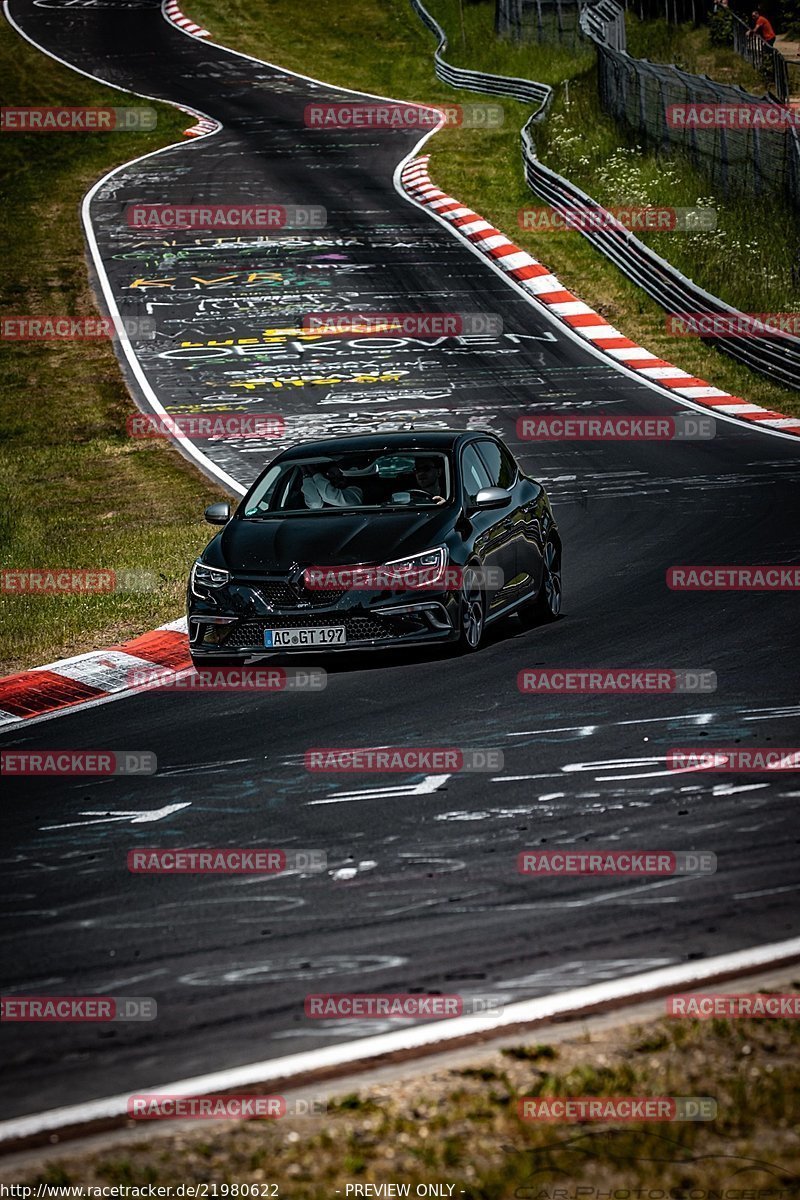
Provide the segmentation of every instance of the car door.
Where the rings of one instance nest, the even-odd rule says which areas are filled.
[[[524,529],[526,518],[522,505],[520,490],[517,486],[519,471],[515,460],[502,444],[490,438],[480,438],[476,446],[489,474],[491,486],[501,487],[510,492],[512,499],[508,508],[496,511],[499,543],[502,547],[502,556],[505,563],[507,599],[520,593],[526,583]]]
[[[505,586],[515,573],[513,541],[509,539],[508,529],[504,523],[511,509],[510,505],[500,509],[474,509],[475,498],[481,489],[492,486],[490,474],[474,442],[470,442],[463,449],[461,455],[461,473],[464,510],[473,532],[475,550],[487,569],[492,568],[499,576],[499,585],[492,580],[492,570],[488,571],[488,583],[486,590],[488,608],[490,612],[503,606],[508,594]]]
[[[552,520],[548,507],[545,489],[535,480],[521,473],[517,485],[523,520],[520,527],[517,561],[518,570],[525,573],[526,580],[523,584],[523,592],[537,591],[541,585],[543,573],[543,555],[544,545]]]

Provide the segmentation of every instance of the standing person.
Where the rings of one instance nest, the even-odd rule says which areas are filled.
[[[760,36],[765,43],[771,47],[775,44],[776,36],[773,27],[767,17],[763,15],[760,7],[753,11],[751,15],[754,23],[753,28],[747,31],[747,37],[751,38],[756,35]]]

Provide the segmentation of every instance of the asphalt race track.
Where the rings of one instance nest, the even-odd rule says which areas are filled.
[[[797,442],[724,420],[711,441],[528,444],[515,439],[517,417],[538,412],[674,415],[677,403],[606,365],[563,333],[442,227],[396,192],[391,177],[421,137],[418,132],[320,132],[303,126],[305,104],[349,95],[193,40],[163,20],[156,2],[91,7],[9,0],[11,17],[39,46],[105,81],[204,111],[224,129],[119,170],[98,190],[90,209],[100,251],[122,314],[155,316],[157,337],[136,345],[144,376],[168,412],[276,412],[286,421],[284,439],[205,442],[199,447],[215,466],[245,485],[282,443],[418,420],[423,427],[487,427],[502,436],[551,493],[565,546],[564,619],[526,634],[515,619],[495,629],[477,656],[345,656],[327,660],[328,687],[318,694],[146,693],[3,733],[1,747],[148,750],[159,758],[155,776],[5,781],[3,993],[153,996],[157,1021],[109,1025],[17,1025],[3,1028],[2,1116],[10,1117],[395,1028],[392,1023],[305,1020],[306,992],[442,992],[522,998],[797,935],[798,779],[790,773],[675,775],[663,760],[673,746],[798,746],[800,621],[792,593],[671,593],[664,574],[673,563],[789,563],[796,560],[800,504]],[[201,201],[322,205],[328,224],[261,238],[180,234],[165,241],[125,225],[126,204]],[[527,879],[516,872],[516,853],[531,846],[713,850],[716,875],[662,879]],[[294,331],[308,311],[349,308],[396,312],[439,310],[500,315],[500,337],[431,341],[300,339]],[[320,848],[328,855],[328,872],[264,877],[133,876],[125,866],[129,849],[198,846]],[[303,764],[310,746],[488,746],[504,752],[504,769],[494,774],[310,776]],[[697,668],[717,672],[713,694],[532,696],[519,693],[516,676],[523,667],[599,666]]]

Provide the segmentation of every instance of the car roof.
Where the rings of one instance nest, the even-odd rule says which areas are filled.
[[[474,430],[452,430],[417,430],[382,432],[344,436],[326,440],[302,442],[283,451],[278,457],[282,460],[301,457],[339,453],[343,451],[366,452],[383,450],[410,449],[447,450],[456,447],[460,442],[478,434],[494,438],[490,431]]]

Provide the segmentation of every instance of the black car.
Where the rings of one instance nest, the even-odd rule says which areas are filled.
[[[429,643],[458,643],[465,652],[478,649],[487,624],[514,611],[529,625],[558,617],[561,605],[561,540],[544,487],[523,473],[504,443],[485,432],[441,431],[374,434],[297,445],[281,453],[259,476],[231,517],[228,504],[212,504],[205,512],[209,523],[224,525],[191,569],[187,598],[190,649],[195,665],[240,664],[278,652],[401,647]]]

